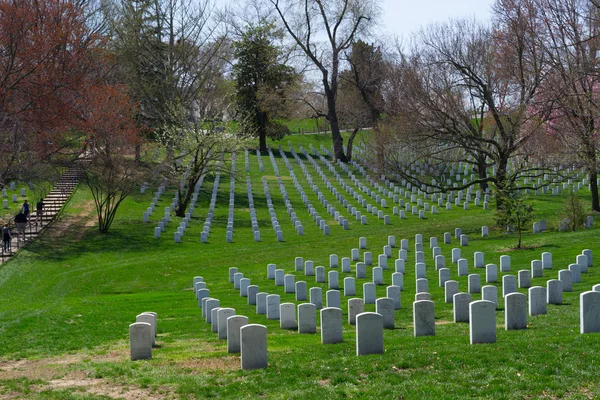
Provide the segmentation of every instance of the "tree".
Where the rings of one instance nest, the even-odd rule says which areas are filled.
[[[285,106],[289,101],[287,93],[297,80],[297,76],[292,67],[288,66],[281,62],[281,51],[273,42],[279,35],[272,24],[263,21],[257,26],[249,26],[240,39],[233,44],[235,57],[237,61],[233,68],[235,78],[237,111],[241,118],[246,124],[242,129],[258,136],[260,151],[267,152],[266,138],[270,136],[280,138],[285,127],[273,121],[273,117],[284,114]]]
[[[229,43],[225,36],[218,33],[218,23],[211,18],[213,9],[209,1],[203,0],[199,3],[191,0],[120,0],[113,13],[112,26],[115,39],[113,45],[123,81],[129,86],[132,99],[139,103],[138,121],[144,124],[152,134],[152,138],[166,148],[165,168],[167,175],[180,192],[175,214],[183,217],[195,186],[203,171],[207,172],[222,156],[222,151],[229,152],[237,149],[238,138],[223,132],[223,108],[211,106],[205,99],[216,99],[218,93],[227,93],[227,84],[224,78],[226,61],[230,51]],[[210,151],[213,147],[213,141],[217,142],[219,151]],[[185,185],[179,184],[185,175]]]
[[[600,149],[599,113],[600,101],[600,77],[597,72],[600,65],[600,10],[584,0],[561,1],[557,0],[536,0],[540,23],[545,29],[544,42],[550,70],[548,82],[543,88],[543,95],[553,103],[553,111],[545,126],[552,135],[557,136],[572,155],[581,160],[589,176],[592,199],[591,207],[593,211],[600,211],[600,200],[597,183],[599,166],[598,153]]]
[[[79,107],[81,123],[80,127],[87,136],[87,141],[92,144],[90,152],[83,160],[79,161],[83,168],[82,181],[90,188],[98,216],[98,228],[101,233],[107,233],[113,222],[120,204],[127,197],[147,178],[148,167],[128,155],[139,142],[139,130],[134,123],[135,108],[122,86],[97,85],[88,88],[86,95],[80,101]]]
[[[522,233],[533,219],[534,217],[533,209],[532,205],[527,202],[527,196],[519,194],[518,191],[512,190],[505,190],[507,191],[497,193],[497,197],[502,197],[501,203],[502,207],[497,208],[494,215],[496,220],[497,225],[510,229],[512,228],[516,230],[518,235],[518,241],[517,248],[520,249],[522,242]]]
[[[539,96],[539,89],[547,77],[546,55],[540,44],[540,28],[535,17],[535,10],[530,1],[498,0],[494,6],[495,30],[470,21],[457,21],[432,27],[421,33],[419,45],[412,57],[401,65],[407,70],[402,74],[406,89],[402,92],[404,109],[395,116],[404,139],[400,142],[410,158],[398,159],[398,148],[391,147],[385,154],[390,166],[405,178],[418,185],[427,184],[441,191],[462,189],[475,184],[493,183],[498,192],[536,187],[531,184],[524,184],[523,177],[536,178],[553,171],[531,162],[526,145],[529,140],[539,132],[542,124],[551,112],[551,108]],[[406,164],[424,158],[442,165],[459,161],[475,165],[479,176],[456,188],[448,187],[444,169],[438,169],[440,175],[433,184],[404,170]],[[496,173],[488,174],[487,170],[492,164]],[[504,197],[499,197],[499,206]]]
[[[341,72],[338,98],[340,115],[340,121],[352,127],[346,150],[346,156],[351,160],[352,154],[353,142],[359,130],[368,127],[372,127],[376,141],[379,130],[379,123],[385,111],[384,93],[384,86],[388,77],[387,64],[383,59],[383,54],[380,48],[372,44],[368,44],[361,39],[352,44],[351,51],[347,58],[350,69]]]
[[[85,12],[78,2],[59,0],[0,1],[0,92],[0,145],[3,155],[3,161],[0,167],[0,186],[10,179],[18,178],[28,180],[27,172],[36,169],[36,163],[47,163],[58,153],[67,152],[77,139],[68,128],[76,122],[74,109],[78,97],[85,86],[85,79],[98,68],[94,62],[94,53],[103,43],[103,39],[88,28]]]
[[[374,0],[333,0],[329,1],[317,0],[306,0],[302,2],[291,0],[268,0],[273,7],[285,30],[300,50],[317,70],[320,77],[327,105],[326,113],[314,108],[315,113],[326,118],[330,126],[335,158],[345,162],[350,161],[344,150],[342,137],[340,131],[337,97],[343,52],[350,48],[356,38],[367,31],[368,25],[376,16],[378,11],[377,4]],[[320,41],[324,37],[326,41]]]
[[[573,190],[571,190],[568,197],[565,201],[561,217],[568,222],[572,231],[576,231],[576,228],[584,226],[586,217],[584,210],[584,207],[580,198]]]

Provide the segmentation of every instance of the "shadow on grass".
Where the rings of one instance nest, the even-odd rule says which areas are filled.
[[[118,229],[116,226],[107,233],[103,234],[99,232],[96,226],[86,226],[85,220],[79,220],[69,217],[63,217],[27,246],[26,250],[36,257],[41,257],[45,259],[62,260],[76,257],[88,253],[123,252],[134,252],[147,251],[156,247],[159,242],[152,241],[148,234],[148,229],[141,229],[143,222],[131,221],[127,224],[119,224]]]

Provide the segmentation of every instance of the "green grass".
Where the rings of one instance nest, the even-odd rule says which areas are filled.
[[[142,213],[148,206],[155,188],[150,188],[145,195],[135,194],[124,203],[109,235],[99,235],[91,224],[90,193],[80,186],[61,218],[72,222],[63,232],[59,225],[0,268],[0,395],[14,395],[18,398],[108,398],[74,387],[56,387],[50,382],[57,379],[101,380],[125,392],[135,389],[155,398],[250,398],[295,399],[354,398],[358,399],[485,398],[592,398],[600,396],[598,352],[600,348],[600,334],[579,335],[579,293],[600,282],[600,266],[592,267],[570,294],[565,292],[562,306],[548,306],[548,314],[529,318],[527,331],[504,331],[502,299],[497,314],[497,344],[469,345],[468,323],[454,324],[451,306],[445,303],[427,244],[429,236],[436,236],[441,244],[443,233],[459,227],[470,237],[469,246],[461,249],[463,257],[469,260],[469,273],[481,273],[483,286],[485,271],[472,268],[474,251],[484,251],[486,263],[499,263],[499,255],[510,254],[513,275],[549,250],[553,255],[554,269],[531,281],[533,285],[544,285],[588,247],[598,254],[598,227],[566,234],[554,231],[565,196],[532,196],[537,220],[547,219],[550,231],[536,235],[526,232],[523,241],[528,250],[512,250],[517,238],[492,229],[488,238],[480,238],[481,225],[493,226],[491,212],[473,206],[468,212],[456,207],[421,220],[409,214],[405,221],[392,216],[392,224],[387,226],[370,214],[364,227],[352,219],[348,232],[333,224],[329,238],[322,235],[301,202],[278,152],[274,152],[291,202],[306,230],[302,238],[294,233],[268,156],[262,156],[265,171],[261,174],[255,154],[250,156],[250,172],[262,239],[258,244],[252,240],[245,182],[244,158],[239,155],[235,202],[234,243],[225,243],[230,178],[223,175],[208,244],[200,244],[200,231],[205,220],[213,183],[208,179],[203,186],[196,213],[181,244],[171,240],[179,219],[174,217],[161,239],[154,239],[153,229],[175,190],[169,189],[163,196],[149,224],[142,223]],[[294,270],[294,257],[301,256],[327,268],[330,253],[349,258],[351,249],[358,247],[358,238],[364,236],[375,261],[390,235],[410,240],[401,310],[395,312],[396,329],[385,332],[385,355],[355,356],[355,330],[346,324],[347,298],[342,296],[344,319],[343,344],[320,345],[320,335],[303,335],[280,329],[278,323],[255,313],[228,281],[228,268],[236,267],[263,291],[281,294],[281,302],[296,301],[266,278],[266,265],[273,262],[309,285],[327,287]],[[202,318],[190,286],[194,275],[202,275],[213,297],[268,329],[269,368],[247,372],[239,369],[239,356],[227,354],[225,341],[219,341]],[[414,297],[414,234],[423,233],[430,291],[435,302],[436,337],[412,337],[412,301]],[[158,312],[159,338],[152,360],[137,362],[128,361],[128,325],[143,311]],[[286,242],[277,242],[269,220],[261,178],[267,176],[275,208]],[[290,153],[286,153],[299,180],[321,217],[327,215]],[[319,135],[286,137],[289,142],[328,146],[331,138]],[[348,215],[305,160],[315,183],[343,215]],[[462,292],[467,290],[467,277],[456,277],[456,267],[451,265],[452,279],[458,280]],[[451,248],[459,246],[454,238],[452,245],[440,245],[449,265]],[[384,277],[386,285],[390,284],[396,250]],[[50,369],[53,373],[37,373],[28,363]],[[357,280],[357,297],[362,296],[362,284],[370,280]],[[376,287],[378,297],[385,296],[385,285]],[[366,305],[366,311],[374,311],[374,305]],[[589,192],[581,191],[588,202]],[[27,362],[20,368],[16,360]]]

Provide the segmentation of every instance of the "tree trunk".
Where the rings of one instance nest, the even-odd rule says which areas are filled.
[[[259,147],[260,152],[265,153],[268,151],[267,144],[267,134],[266,130],[267,122],[267,118],[266,113],[262,112],[257,112],[258,125]]]
[[[135,146],[135,161],[137,162],[141,161],[141,145],[139,144]]]
[[[341,136],[338,119],[336,106],[335,93],[330,89],[325,77],[325,92],[327,100],[328,110],[327,118],[330,125],[333,144],[334,150],[334,155],[335,159],[343,162],[347,162],[348,160],[344,152],[343,141],[343,137]]]
[[[598,174],[595,165],[588,167],[588,171],[590,182],[590,187],[592,199],[592,211],[600,212],[600,202],[598,190],[597,178]]]
[[[359,130],[359,128],[354,128],[350,136],[347,144],[347,148],[346,152],[347,162],[350,162],[352,159],[353,142]]]
[[[508,158],[500,154],[500,157],[497,163],[496,174],[495,182],[497,191],[499,192],[496,198],[496,205],[497,209],[501,209],[503,204],[502,203],[502,195],[508,195],[507,190],[508,190],[507,171],[508,162]]]
[[[486,164],[485,159],[478,159],[477,165],[478,167],[478,174],[480,179],[486,179],[487,177],[487,168]],[[485,193],[489,186],[488,182],[481,182],[480,184],[480,188],[483,193]]]

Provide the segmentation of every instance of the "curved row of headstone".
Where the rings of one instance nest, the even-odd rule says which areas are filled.
[[[264,175],[262,178],[263,187],[270,217],[273,229],[276,235],[277,241],[282,242],[283,240],[283,233],[279,224],[275,210],[272,202],[271,195],[269,189],[267,180]]]
[[[223,161],[223,155],[222,153],[219,162],[216,168],[215,176],[211,198],[207,215],[201,234],[201,242],[204,243],[208,241],[212,220],[214,217],[214,212],[219,186],[220,181],[221,169]]]
[[[320,215],[315,207],[313,206],[291,167],[287,158],[280,147],[280,151],[288,168],[291,177],[298,193],[302,201],[305,205],[310,215],[326,236],[330,233],[330,229],[325,220]],[[314,191],[312,178],[305,165],[293,148],[294,147],[290,147],[290,150],[293,156],[303,173],[309,185]],[[300,225],[301,232],[303,230]]]
[[[202,316],[211,326],[211,332],[216,333],[219,340],[227,340],[227,350],[230,354],[240,353],[241,365],[241,369],[251,369],[266,368],[268,364],[267,343],[266,327],[264,325],[250,324],[248,317],[236,314],[236,310],[232,308],[221,307],[220,300],[209,296],[211,291],[207,288],[202,276],[197,276],[193,278],[193,286],[198,306],[202,311]]]
[[[256,154],[259,166],[261,172],[264,172],[264,166],[262,161],[262,157],[259,149],[256,149]]]
[[[254,241],[260,241],[260,233],[258,225],[258,220],[255,209],[252,189],[252,185],[251,180],[249,176],[246,177],[247,188],[247,192],[249,205],[251,222],[252,232],[253,230]]]
[[[226,230],[226,242],[230,244],[233,240],[234,211],[235,209],[235,182],[236,160],[236,153],[232,153],[231,160],[231,170],[233,175],[230,181],[229,201],[228,212],[228,216]]]
[[[354,210],[353,216],[355,216],[357,220],[364,224],[367,222],[366,217],[356,213],[356,208],[351,204],[344,197],[331,183],[324,172],[323,172],[318,164],[302,146],[299,148],[316,171],[327,188],[341,205],[350,213]],[[326,204],[328,212],[345,230],[349,229],[349,220],[327,202]],[[338,180],[338,175],[334,177]],[[339,182],[343,185],[343,182]]]
[[[304,230],[303,226],[296,213],[292,206],[282,181],[278,176],[279,186],[280,184],[280,190],[284,196],[286,207],[289,215],[298,235],[303,235]],[[287,168],[294,185],[301,198],[302,196],[303,190],[296,177],[287,157],[280,146],[279,147],[280,155],[285,164]]]
[[[319,153],[314,147],[311,147],[312,151],[334,176],[336,180],[347,193],[353,196],[365,210],[375,216],[385,224],[391,224],[390,216],[385,214],[383,210],[378,210],[377,206],[373,206],[366,201],[355,189],[345,183],[333,164]],[[381,196],[377,195],[368,188],[360,183],[352,173],[348,170],[348,175],[355,186],[362,192],[376,200],[377,204],[380,204],[382,208],[387,208],[387,200],[381,198]],[[349,213],[354,216],[363,223],[361,213],[341,195],[336,195],[343,206],[347,208]],[[399,213],[398,208],[394,206],[393,211],[394,215],[400,215],[401,218],[405,218],[404,212]],[[337,193],[337,189],[333,187],[327,186],[332,192]]]

